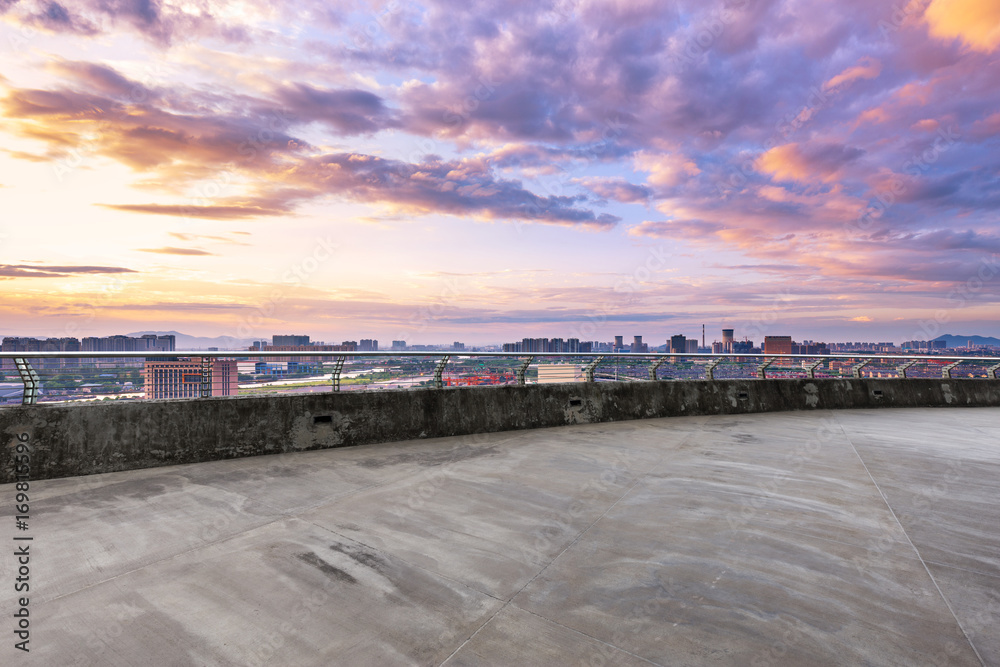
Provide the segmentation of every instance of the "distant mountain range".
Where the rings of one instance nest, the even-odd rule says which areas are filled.
[[[975,335],[970,335],[966,336],[946,334],[939,337],[934,340],[945,340],[947,347],[966,347],[970,340],[975,345],[981,345],[1000,346],[1000,339],[993,337],[987,337]]]
[[[126,334],[131,337],[153,334],[158,335],[175,335],[175,349],[180,350],[204,350],[210,347],[216,347],[222,350],[245,349],[251,345],[254,339],[243,339],[230,336],[205,337],[193,336],[174,331],[141,331]]]

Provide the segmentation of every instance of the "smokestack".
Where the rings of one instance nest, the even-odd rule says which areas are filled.
[[[702,348],[706,347],[705,336],[705,326],[703,323],[702,340]]]

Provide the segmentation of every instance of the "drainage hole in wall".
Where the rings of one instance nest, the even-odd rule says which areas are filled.
[[[883,391],[881,390],[873,390],[873,395],[877,397],[882,397],[883,393]]]
[[[581,406],[582,404],[582,399],[570,399],[569,403],[571,407],[577,406]]]
[[[320,416],[314,416],[314,424],[323,423],[332,423],[332,416],[328,415],[324,415]]]
[[[748,397],[748,392],[738,392],[738,396],[737,394],[738,399],[743,400],[747,400],[749,396]]]

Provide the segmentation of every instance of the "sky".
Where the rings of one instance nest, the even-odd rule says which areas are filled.
[[[556,0],[277,3],[258,0],[0,0],[0,335],[85,336],[159,330],[250,339],[300,332],[324,341],[359,340],[488,344],[542,336],[608,341],[617,334],[659,345],[673,333],[721,340],[721,328],[734,328],[738,339],[790,334],[797,340],[901,342],[945,333],[1000,335],[1000,0]]]

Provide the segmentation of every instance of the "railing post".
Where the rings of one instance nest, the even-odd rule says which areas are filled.
[[[722,356],[718,358],[713,360],[706,367],[706,380],[714,380],[714,370],[723,360]]]
[[[995,379],[1000,379],[1000,364],[992,366],[987,369],[987,378],[993,377]]]
[[[527,369],[530,364],[534,359],[534,356],[528,356],[524,361],[515,371],[516,379],[518,385],[526,385],[525,374]]]
[[[898,367],[897,368],[897,373],[901,379],[907,379],[907,370],[918,363],[918,360],[912,360]]]
[[[585,382],[594,382],[594,374],[597,366],[604,358],[604,356],[598,356],[595,360],[590,363],[583,369],[584,379]]]
[[[212,359],[208,357],[201,357],[201,373],[200,394],[200,398],[206,398],[211,397],[212,387]]]
[[[941,379],[952,379],[951,371],[963,362],[957,361],[943,367],[942,372]]]
[[[439,389],[443,388],[443,378],[442,380],[443,371],[450,358],[450,355],[444,355],[438,363],[434,372],[434,388]]]
[[[815,379],[815,372],[817,368],[823,364],[823,360],[819,360],[807,367],[808,375],[809,379]]]
[[[649,379],[652,381],[658,381],[657,373],[658,369],[662,364],[666,362],[668,358],[664,357],[656,361],[653,365],[649,370]]]
[[[40,379],[27,358],[14,358],[14,362],[22,381],[24,387],[22,395],[22,405],[33,405],[37,403],[40,387]]]
[[[340,356],[335,359],[331,374],[331,387],[333,392],[339,392],[341,384],[341,374],[346,358],[345,356]]]
[[[776,359],[772,358],[764,361],[757,369],[757,374],[759,379],[766,379],[766,371],[767,367],[771,365]]]
[[[852,374],[853,378],[860,379],[861,377],[861,370],[872,362],[872,359],[867,359],[856,365],[852,367]]]

